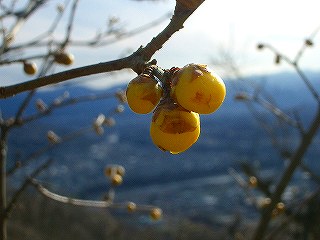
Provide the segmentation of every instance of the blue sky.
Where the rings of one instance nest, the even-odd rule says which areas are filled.
[[[289,56],[293,56],[304,40],[310,33],[320,25],[318,9],[320,5],[316,0],[293,1],[285,0],[280,1],[276,0],[263,1],[249,0],[236,1],[232,0],[217,1],[206,0],[203,4],[185,23],[185,28],[174,35],[154,57],[158,60],[159,65],[165,68],[176,66],[181,67],[191,62],[206,63],[217,70],[223,76],[227,73],[211,63],[211,59],[219,58],[222,50],[228,52],[232,55],[244,74],[262,74],[280,71],[285,71],[289,69],[285,64],[274,66],[272,53],[266,52],[258,52],[255,47],[258,42],[268,42]],[[109,16],[119,17],[125,29],[131,29],[157,18],[174,9],[175,1],[171,0],[161,0],[157,2],[121,0],[97,0],[93,1],[81,0],[79,4],[74,31],[74,39],[87,39],[95,35],[96,31],[103,29]],[[77,59],[72,67],[77,67],[114,59],[136,50],[139,46],[147,43],[169,22],[167,21],[152,29],[126,40],[122,40],[115,44],[101,48],[94,49],[90,48],[69,48]],[[44,30],[54,16],[56,4],[65,2],[58,0],[52,0],[37,14],[31,20],[27,22],[23,30],[17,37],[17,42],[27,39]],[[84,83],[96,87],[108,86],[123,82],[127,82],[135,75],[127,70],[120,74],[103,75],[102,80],[92,77]],[[21,66],[11,66],[0,69],[0,73],[3,77],[0,83],[6,85],[30,79],[21,72]],[[319,59],[319,36],[315,40],[316,46],[307,52],[302,62],[303,67],[317,71]],[[62,24],[56,36],[63,36],[64,29]],[[64,66],[56,70],[65,70]],[[83,79],[77,81],[83,84]]]

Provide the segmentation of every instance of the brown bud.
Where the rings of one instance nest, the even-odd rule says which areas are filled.
[[[111,182],[113,186],[118,186],[122,184],[123,180],[122,176],[118,174],[114,174],[111,179]]]
[[[37,71],[37,67],[35,63],[33,62],[24,62],[23,65],[24,72],[29,75],[34,75]]]
[[[249,96],[245,93],[240,93],[236,95],[235,96],[235,100],[236,100],[242,101],[249,100]]]
[[[56,8],[58,12],[62,13],[64,11],[65,7],[63,4],[58,4]]]
[[[157,220],[161,219],[162,215],[162,210],[159,208],[153,208],[150,213],[150,215],[151,219],[156,220]]]
[[[313,41],[310,39],[306,39],[305,41],[305,45],[310,47],[314,45]]]
[[[96,134],[100,136],[104,134],[104,128],[100,126],[98,126],[94,124],[93,123],[93,128]]]
[[[116,167],[116,174],[118,174],[123,177],[125,174],[125,168],[124,167],[119,165],[119,166]]]
[[[110,127],[114,126],[116,123],[115,119],[111,117],[109,117],[105,119],[104,124]]]
[[[257,45],[257,49],[260,50],[261,50],[265,47],[263,43],[262,45],[261,43]]]
[[[131,202],[130,201],[127,205],[127,208],[128,212],[132,212],[136,211],[137,207],[135,203]]]
[[[257,188],[258,182],[258,181],[256,177],[254,176],[250,176],[249,179],[249,184],[248,182],[249,187],[255,188],[256,186]]]
[[[48,130],[47,137],[50,143],[55,144],[59,143],[61,140],[61,139],[57,134],[50,130],[49,132]]]
[[[60,52],[62,53],[58,53],[54,55],[54,58],[55,62],[59,63],[60,64],[67,65],[71,65],[74,61],[74,56],[70,53]]]
[[[100,126],[104,123],[105,119],[105,115],[103,114],[99,114],[99,116],[95,119],[94,124],[96,126]]]
[[[121,91],[117,91],[115,94],[115,95],[120,102],[122,103],[126,103],[127,101],[126,95],[124,91],[120,90]]]
[[[277,54],[275,57],[275,61],[274,59],[275,64],[280,64],[281,60],[281,55]]]
[[[47,105],[42,101],[44,100],[38,99],[36,102],[36,108],[39,110],[37,111],[44,112],[47,110]]]
[[[115,111],[118,113],[122,113],[124,110],[125,109],[123,105],[119,104],[116,109]]]

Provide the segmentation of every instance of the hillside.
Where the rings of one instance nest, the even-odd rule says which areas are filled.
[[[117,189],[117,200],[128,200],[148,204],[154,204],[175,215],[182,215],[215,223],[223,221],[232,221],[236,209],[241,214],[251,215],[253,219],[258,215],[246,202],[245,195],[228,173],[229,168],[240,169],[239,162],[252,162],[262,173],[265,178],[275,178],[285,165],[279,158],[268,137],[248,111],[245,104],[233,101],[237,90],[248,86],[227,81],[227,98],[222,107],[214,114],[201,117],[201,135],[199,141],[189,150],[178,155],[172,155],[161,151],[153,145],[149,136],[149,127],[151,115],[136,115],[126,108],[124,113],[115,116],[116,126],[106,129],[104,136],[96,136],[93,131],[85,134],[80,137],[51,149],[29,165],[26,172],[48,158],[54,159],[54,163],[40,178],[52,190],[60,193],[88,199],[100,199],[109,187],[103,172],[104,167],[109,164],[122,164],[126,169],[124,184]],[[117,103],[114,98],[76,105],[57,110],[51,115],[15,130],[10,138],[9,158],[13,159],[18,155],[23,161],[30,153],[47,146],[46,133],[51,129],[61,136],[81,128],[91,126],[93,119],[100,113],[106,114],[113,110]],[[288,73],[271,76],[267,78],[254,77],[248,81],[262,82],[268,92],[280,106],[287,110],[296,107],[307,122],[312,115],[313,100],[300,82],[294,75]],[[65,92],[69,92],[69,98],[108,91],[113,92],[124,85],[112,89],[96,91],[80,87],[56,88],[50,91],[40,91],[33,101],[39,98],[48,103]],[[0,106],[3,116],[8,117],[15,113],[24,96],[19,95],[14,98],[1,101]],[[319,152],[314,148],[309,153],[308,161],[315,170],[320,171],[320,165],[313,161],[313,156],[318,156]],[[20,180],[26,173],[19,170],[9,182],[12,187],[18,186]],[[28,116],[36,111],[33,102],[24,115]],[[293,136],[293,132],[288,131],[288,137]],[[291,139],[293,145],[299,139]],[[9,161],[9,167],[14,163]]]

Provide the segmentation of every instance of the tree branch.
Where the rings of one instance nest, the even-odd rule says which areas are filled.
[[[271,214],[277,203],[279,202],[284,191],[290,181],[292,176],[296,169],[302,161],[303,157],[306,152],[319,128],[320,124],[320,108],[318,108],[318,111],[309,129],[306,133],[302,138],[300,144],[291,159],[291,161],[281,178],[277,185],[275,190],[271,196],[271,203],[264,211],[257,228],[253,236],[253,240],[261,240],[265,234],[268,226],[271,219]]]
[[[67,204],[78,206],[86,207],[105,208],[119,208],[124,209],[128,207],[128,202],[119,203],[115,203],[111,200],[100,201],[79,199],[69,197],[57,194],[51,191],[44,187],[35,179],[30,179],[31,183],[38,191],[39,192],[46,197],[55,201]],[[138,211],[149,211],[155,208],[155,206],[149,205],[137,205],[135,210]]]
[[[196,7],[191,10],[184,7],[177,3],[174,14],[171,20],[166,28],[149,42],[145,47],[141,47],[134,53],[127,57],[112,61],[95,64],[66,71],[39,78],[29,81],[5,87],[0,87],[0,98],[6,98],[25,91],[33,90],[37,88],[66,81],[72,79],[89,75],[120,70],[122,69],[129,68],[139,74],[148,65],[147,63],[151,58],[155,52],[162,48],[163,44],[176,32],[183,28],[183,24],[194,11],[201,5],[203,1],[200,1]]]

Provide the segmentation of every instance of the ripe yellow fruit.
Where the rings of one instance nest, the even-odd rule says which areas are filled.
[[[187,109],[201,114],[208,114],[213,112],[217,110],[221,105],[224,100],[226,93],[226,89],[225,85],[223,81],[219,76],[212,72],[208,70],[207,65],[193,64],[188,64],[177,72],[172,81],[171,96],[175,99],[178,104]]]
[[[127,99],[128,104],[132,111],[136,113],[143,114],[150,113],[156,106],[159,102],[162,94],[162,89],[159,83],[154,79],[145,74],[143,74],[138,76],[130,81],[127,87],[126,93]]]
[[[23,65],[24,72],[29,75],[34,75],[37,71],[37,65],[33,62],[24,62]]]
[[[62,53],[58,53],[54,55],[54,59],[57,63],[65,65],[69,65],[73,64],[74,60],[74,55],[70,53],[60,52]]]
[[[197,140],[200,134],[200,121],[199,114],[194,112],[188,111],[172,101],[169,101],[165,103],[159,104],[154,113],[150,127],[150,133],[153,143],[161,149],[165,151],[169,151],[173,154],[177,154],[186,150],[194,144]]]
[[[159,220],[162,216],[162,210],[159,208],[153,208],[150,213],[150,217],[154,220]]]

